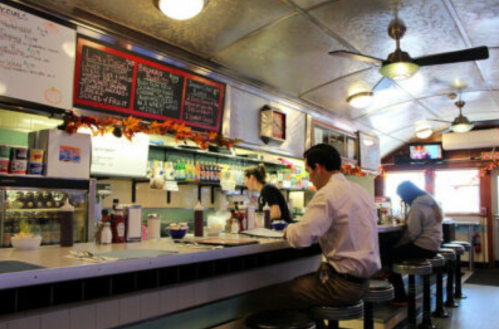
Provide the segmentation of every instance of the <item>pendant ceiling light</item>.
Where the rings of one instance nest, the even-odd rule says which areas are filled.
[[[158,6],[162,13],[169,17],[173,19],[180,20],[185,20],[190,19],[194,17],[200,13],[207,2],[207,0],[159,0]]]
[[[421,139],[425,139],[430,137],[433,133],[433,130],[431,126],[427,125],[422,125],[417,127],[415,133],[417,138]]]
[[[346,101],[352,106],[356,108],[364,108],[368,106],[372,102],[373,94],[372,92],[359,92],[348,97]]]
[[[462,133],[467,132],[473,129],[474,125],[472,122],[470,122],[468,118],[462,114],[462,108],[464,107],[465,103],[464,101],[460,100],[454,103],[459,109],[459,113],[458,117],[455,118],[450,127],[451,130],[456,133]]]

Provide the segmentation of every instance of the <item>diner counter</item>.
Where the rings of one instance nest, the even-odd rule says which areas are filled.
[[[163,238],[155,240],[149,240],[136,243],[127,243],[100,245],[93,243],[77,243],[73,247],[45,246],[29,251],[20,251],[13,248],[0,249],[0,261],[18,261],[44,267],[42,268],[0,274],[0,289],[12,288],[63,281],[123,273],[205,262],[291,248],[288,242],[280,239],[264,238],[253,238],[243,235],[223,234],[220,236],[234,239],[257,240],[257,244],[246,245],[234,247],[226,247],[206,246],[191,244],[176,243],[170,238]],[[164,255],[131,259],[123,259],[112,261],[105,261],[96,263],[89,260],[71,257],[71,251],[89,251],[95,254],[114,252],[123,250],[148,252],[153,253],[172,252]],[[382,225],[378,227],[378,233],[384,233],[401,231],[404,226]],[[192,234],[186,237],[192,240]]]

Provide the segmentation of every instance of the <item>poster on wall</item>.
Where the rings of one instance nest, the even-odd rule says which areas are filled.
[[[381,164],[380,157],[380,145],[379,138],[366,134],[362,132],[358,132],[358,139],[360,159],[360,165],[361,169],[371,171],[378,171]]]
[[[82,36],[79,36],[77,41],[76,70],[74,86],[74,102],[75,106],[92,110],[100,110],[145,118],[152,120],[170,120],[186,124],[194,129],[220,131],[223,114],[225,91],[225,84],[205,77],[132,52],[119,46]]]
[[[4,1],[0,1],[0,78],[0,96],[22,101],[34,103],[61,109],[72,109],[72,99],[75,56],[76,30],[63,25],[29,12],[21,6],[14,3],[7,5]]]

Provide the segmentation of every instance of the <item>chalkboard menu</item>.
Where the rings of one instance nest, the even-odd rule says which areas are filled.
[[[74,27],[56,23],[58,20],[41,13],[36,12],[21,5],[9,2],[12,6],[0,2],[0,96],[15,99],[17,101],[30,102],[60,109],[72,109],[72,87],[76,37],[76,32]]]
[[[74,102],[75,106],[89,109],[123,113],[154,120],[164,120],[169,119],[179,122],[183,122],[194,128],[219,131],[223,112],[225,88],[225,84],[204,77],[130,52],[125,49],[99,41],[79,36],[77,46],[76,71],[75,79]]]

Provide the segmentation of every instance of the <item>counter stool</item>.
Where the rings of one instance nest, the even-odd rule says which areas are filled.
[[[317,324],[305,314],[297,311],[289,310],[272,310],[270,311],[265,311],[256,313],[249,316],[245,321],[245,328],[252,329],[315,329]]]
[[[454,297],[457,298],[462,299],[466,298],[462,293],[462,277],[460,265],[460,256],[465,253],[465,249],[462,245],[458,244],[448,243],[444,243],[441,247],[452,249],[456,252],[455,271],[455,284]]]
[[[420,328],[425,329],[433,329],[437,327],[432,323],[431,314],[432,316],[431,309],[431,290],[430,275],[424,275],[423,278],[423,319],[422,324]],[[438,254],[432,258],[427,259],[430,263],[435,273],[439,268],[441,272],[442,267],[445,265],[445,261],[442,255]]]
[[[473,249],[471,243],[467,241],[458,241],[456,240],[449,243],[454,244],[458,244],[462,246],[464,248],[465,252],[468,252],[469,263],[468,267],[471,272],[473,270],[474,254]],[[456,298],[467,298],[465,297],[457,297],[456,295]],[[460,265],[458,262],[457,264],[458,268]]]
[[[408,313],[408,328],[413,329],[417,328],[416,305],[416,290],[415,277],[416,275],[429,276],[432,271],[431,263],[426,260],[419,260],[408,260],[401,263],[397,263],[393,265],[393,272],[401,275],[406,274],[410,275],[409,276]]]
[[[354,305],[335,307],[316,307],[309,309],[309,314],[318,324],[317,328],[339,329],[339,320],[348,320],[357,318],[361,318],[363,315],[363,300]],[[328,320],[328,325],[327,328],[324,324],[324,320]]]
[[[364,305],[364,329],[374,329],[374,324],[373,303],[377,303],[389,301],[394,298],[394,289],[391,283],[387,281],[375,280],[370,280],[369,285],[369,290],[367,294],[363,297]]]
[[[443,270],[444,266],[450,262],[455,262],[456,257],[455,252],[451,249],[442,248],[437,252],[444,257],[445,264],[441,267],[435,267],[436,277],[436,283],[437,287],[436,292],[436,307],[435,311],[433,315],[440,318],[445,318],[450,317],[446,310],[443,301]],[[447,277],[448,283],[451,279],[453,287],[453,280],[454,272],[451,270]],[[447,289],[447,296],[453,296],[453,289]]]

